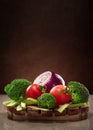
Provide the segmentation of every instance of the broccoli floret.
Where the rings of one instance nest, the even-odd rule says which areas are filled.
[[[6,85],[4,88],[4,90],[9,97],[11,99],[16,101],[19,100],[23,99],[25,97],[25,93],[26,89],[31,83],[31,82],[25,79],[14,79],[11,83]]]
[[[86,89],[85,85],[79,82],[73,81],[69,81],[71,82],[68,82],[67,86],[72,94],[72,103],[76,104],[77,103],[81,103],[88,102],[89,96],[89,92],[87,88]]]
[[[38,96],[38,106],[41,108],[50,108],[48,109],[53,108],[54,108],[56,100],[55,99],[51,94],[47,93],[43,93],[39,98]]]

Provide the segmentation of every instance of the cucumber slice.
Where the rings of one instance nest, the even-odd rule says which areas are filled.
[[[4,100],[3,105],[10,107],[13,107],[19,104],[19,102],[12,100],[8,100],[10,101],[5,101]]]
[[[79,103],[77,104],[69,104],[68,108],[69,107],[78,107],[87,106],[87,103]]]
[[[17,106],[16,109],[18,111],[22,111],[23,109],[21,105],[21,104]]]
[[[22,108],[26,108],[26,103],[22,102],[20,103],[22,104],[20,104]]]
[[[61,113],[70,105],[68,104],[63,104],[65,105],[60,105],[58,109],[56,110]]]
[[[45,111],[49,111],[49,109],[44,108],[40,108],[36,106],[27,106],[27,107],[32,109],[35,110],[40,110]]]
[[[38,103],[38,101],[36,99],[32,98],[28,98],[24,100],[24,103],[26,103],[26,105],[32,105],[33,103],[33,105]]]

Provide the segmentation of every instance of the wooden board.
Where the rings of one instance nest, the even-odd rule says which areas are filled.
[[[28,108],[24,110],[20,111],[16,111],[16,109],[14,108],[9,107],[5,108],[7,109],[7,117],[12,120],[22,121],[22,120],[37,121],[72,121],[83,120],[88,118],[89,106],[84,106],[86,107],[79,107],[67,108],[61,113],[59,113],[56,109],[54,110],[45,111],[41,110],[34,110],[30,108]]]

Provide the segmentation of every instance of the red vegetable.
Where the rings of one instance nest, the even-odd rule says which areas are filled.
[[[37,99],[42,93],[42,89],[43,87],[37,84],[33,84],[29,86],[26,90],[25,97],[28,98],[29,97]]]
[[[65,85],[65,82],[63,78],[59,75],[55,73],[50,71],[47,71],[41,74],[35,79],[33,83],[35,84],[39,84],[45,87],[45,88],[48,93],[51,89],[53,87],[59,84]]]
[[[50,94],[52,94],[52,97],[53,95],[56,100],[56,106],[55,104],[56,107],[63,104],[68,103],[69,103],[71,98],[71,94],[69,93],[67,93],[63,90],[66,90],[66,86],[62,85],[58,85],[54,87],[50,90]]]

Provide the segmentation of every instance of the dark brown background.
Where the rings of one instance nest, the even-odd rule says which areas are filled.
[[[33,81],[36,76],[45,71],[50,70],[60,74],[65,79],[66,83],[71,80],[79,81],[85,84],[88,88],[91,94],[93,91],[93,69],[92,46],[92,15],[91,4],[89,0],[33,0],[35,1],[29,0],[14,0],[16,1],[8,0],[0,0],[0,20],[1,18],[0,38],[1,42],[0,43],[0,93],[4,93],[3,87],[12,80],[16,78],[25,78],[31,81]]]

